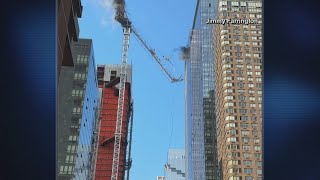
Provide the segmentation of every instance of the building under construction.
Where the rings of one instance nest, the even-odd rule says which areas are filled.
[[[97,74],[100,97],[100,119],[97,131],[97,145],[95,151],[95,166],[93,171],[95,180],[101,180],[110,179],[112,175],[113,159],[115,139],[116,125],[118,109],[119,89],[121,65],[98,65],[97,70]],[[131,94],[132,71],[130,65],[127,68],[127,76],[125,84],[125,88],[123,108],[123,112],[121,134],[120,152],[119,156],[118,179],[120,180],[129,178],[129,171],[131,164],[130,151],[131,147],[132,117],[133,112]]]

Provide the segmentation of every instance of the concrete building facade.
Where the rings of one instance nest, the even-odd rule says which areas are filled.
[[[219,178],[222,180],[263,180],[262,165],[262,84],[262,0],[249,0],[245,1],[225,0],[220,0],[218,7],[218,12],[215,19],[230,19],[230,23],[216,25],[214,32],[215,76],[216,91],[215,92],[217,123],[217,139],[219,170]],[[245,19],[251,21],[244,21]]]
[[[58,86],[58,111],[57,134],[57,180],[69,180],[78,179],[88,180],[92,179],[91,172],[92,149],[93,141],[93,133],[97,119],[98,103],[98,86],[96,76],[95,62],[92,44],[92,40],[88,39],[79,39],[78,42],[75,42],[72,47],[74,61],[74,67],[62,67],[60,77],[60,82]]]

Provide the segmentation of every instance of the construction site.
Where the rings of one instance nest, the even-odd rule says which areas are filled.
[[[96,33],[96,37],[92,39],[80,38],[78,18],[91,18],[92,11],[82,16],[83,6],[81,1],[72,1],[60,2],[66,11],[70,7],[70,17],[64,17],[70,21],[65,32],[68,38],[62,56],[68,60],[68,66],[62,62],[59,78],[58,147],[57,180],[122,180],[137,179],[141,180],[153,178],[160,180],[262,180],[261,140],[261,99],[261,34],[261,26],[255,25],[249,26],[252,31],[248,31],[248,25],[219,25],[205,24],[206,20],[217,16],[250,17],[261,24],[261,3],[257,1],[247,2],[204,0],[196,1],[188,19],[180,22],[181,17],[175,5],[166,9],[173,14],[165,13],[160,9],[147,10],[163,14],[163,19],[176,16],[169,26],[164,24],[168,21],[163,20],[163,35],[159,29],[155,30],[155,23],[151,17],[141,17],[152,20],[145,24],[132,18],[141,12],[128,9],[126,0],[98,0],[85,2],[87,6],[94,2],[100,4],[104,11],[112,11],[112,22],[107,26],[104,18],[101,29],[91,27],[90,21],[85,21],[83,37]],[[238,88],[234,86],[235,77],[228,76],[236,72]],[[165,56],[161,53],[164,48],[167,54],[172,49],[170,56]],[[157,7],[156,2],[150,2],[149,7]],[[246,54],[244,65],[241,48]],[[243,67],[246,67],[247,75],[243,77]],[[112,30],[113,22],[120,28]],[[109,35],[110,41],[103,39],[105,34]],[[235,52],[230,52],[233,40]],[[239,39],[244,36],[243,48]],[[244,89],[244,83],[249,84],[248,89]],[[245,110],[246,103],[250,104],[250,108]],[[251,123],[244,122],[250,117]],[[157,42],[150,46],[149,41]],[[224,34],[234,32],[233,36]],[[245,96],[246,90],[250,99]],[[254,78],[252,68],[255,67]],[[254,42],[248,41],[249,36]],[[236,71],[229,68],[237,67]],[[141,36],[142,31],[147,36]],[[238,103],[241,109],[236,109]],[[236,13],[241,9],[242,13]],[[246,159],[242,160],[243,155]]]

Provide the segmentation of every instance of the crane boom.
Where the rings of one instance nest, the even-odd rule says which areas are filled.
[[[139,41],[143,46],[150,54],[160,66],[163,71],[171,81],[173,83],[177,82],[182,81],[181,76],[178,78],[174,78],[165,68],[161,62],[160,58],[159,58],[154,50],[150,48],[142,38],[137,32],[134,28],[135,27],[132,27],[132,31],[135,36],[136,36]]]

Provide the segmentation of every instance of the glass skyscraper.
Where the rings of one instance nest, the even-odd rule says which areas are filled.
[[[185,64],[185,79],[186,119],[186,158],[187,178],[190,180],[194,180],[215,179],[214,174],[216,159],[215,124],[214,105],[214,90],[213,41],[212,34],[214,26],[211,24],[206,24],[207,19],[209,18],[213,19],[216,5],[217,4],[216,0],[198,0],[195,13],[192,30],[189,41],[190,51],[190,57]]]
[[[59,105],[58,109],[57,142],[58,159],[57,176],[59,180],[88,180],[92,179],[91,174],[91,167],[93,143],[93,136],[97,119],[98,103],[98,86],[96,76],[96,71],[92,44],[92,40],[88,39],[79,39],[79,41],[72,44],[72,51],[75,67],[63,67],[61,71],[58,92],[59,92],[58,97]]]
[[[168,180],[185,180],[185,170],[186,172],[185,165],[185,152],[184,150],[176,149],[169,149],[167,160],[167,164],[165,166],[165,179]]]

